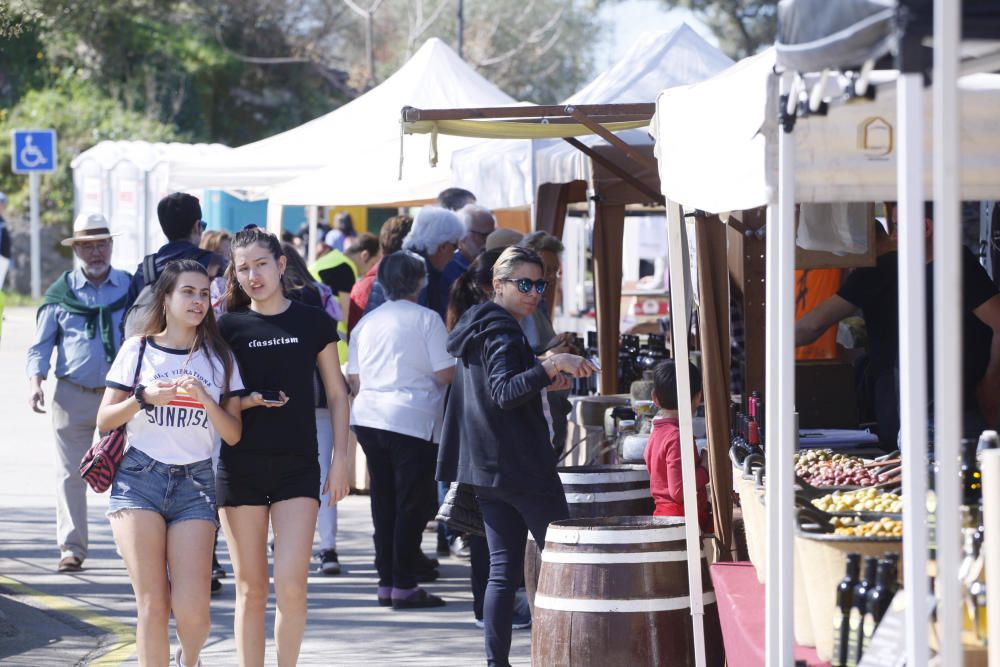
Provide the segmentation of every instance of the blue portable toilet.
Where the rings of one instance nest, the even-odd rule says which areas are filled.
[[[251,224],[266,228],[267,220],[267,200],[247,201],[234,196],[223,190],[206,190],[202,205],[202,213],[208,229],[225,230],[234,233]],[[283,229],[295,233],[306,220],[305,208],[301,206],[285,206],[283,212]]]

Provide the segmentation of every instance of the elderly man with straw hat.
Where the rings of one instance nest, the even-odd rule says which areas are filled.
[[[104,392],[106,375],[121,343],[120,327],[131,277],[129,273],[112,268],[110,263],[113,243],[107,220],[100,213],[82,213],[74,222],[72,235],[61,243],[72,248],[80,266],[64,273],[48,288],[37,314],[36,337],[28,352],[29,406],[37,413],[45,413],[45,396],[42,385],[48,374],[53,348],[57,352],[55,370],[56,384],[50,407],[56,444],[57,482],[56,530],[60,556],[58,572],[80,572],[88,550],[86,485],[79,472],[80,461],[94,440],[97,411]]]

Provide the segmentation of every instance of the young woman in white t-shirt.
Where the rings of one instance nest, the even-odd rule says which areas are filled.
[[[128,569],[138,608],[137,640],[140,664],[165,667],[170,661],[168,622],[173,611],[179,643],[175,663],[184,667],[201,665],[199,656],[210,629],[209,607],[213,541],[217,524],[212,453],[217,436],[232,444],[240,440],[242,428],[239,396],[244,387],[232,353],[220,335],[211,309],[209,279],[206,270],[194,260],[179,260],[168,264],[156,283],[154,312],[142,335],[124,342],[107,376],[107,389],[97,416],[97,426],[102,432],[126,425],[128,448],[112,484],[108,513],[115,538]],[[137,365],[141,365],[134,393],[131,388]]]

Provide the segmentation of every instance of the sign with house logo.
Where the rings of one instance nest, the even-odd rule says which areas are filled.
[[[894,149],[894,133],[893,126],[885,119],[878,116],[872,116],[864,119],[858,126],[857,141],[857,148],[870,160],[881,161],[888,160]]]

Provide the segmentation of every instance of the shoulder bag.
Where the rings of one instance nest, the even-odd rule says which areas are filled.
[[[468,485],[457,482],[452,482],[437,513],[436,520],[443,522],[451,528],[459,532],[485,536],[485,532],[482,515],[473,489]]]
[[[90,447],[80,463],[80,473],[83,478],[95,492],[102,493],[108,490],[122,460],[126,443],[126,422],[103,436]],[[139,379],[142,361],[146,345],[146,337],[142,336],[136,367],[129,396],[134,392]]]

